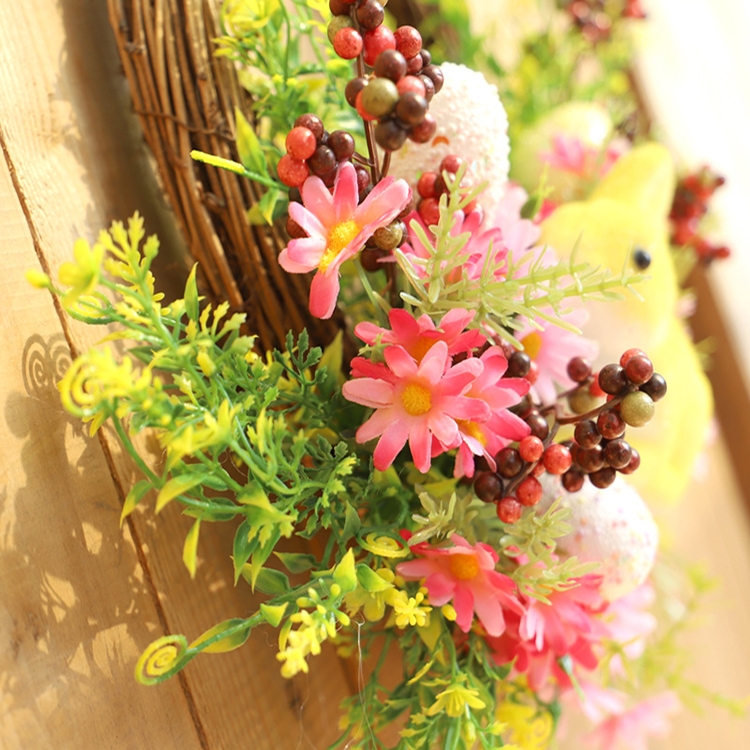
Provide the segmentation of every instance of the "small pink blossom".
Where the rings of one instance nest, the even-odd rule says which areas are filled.
[[[526,422],[508,410],[512,406],[517,405],[530,389],[529,381],[523,378],[508,378],[502,377],[507,369],[507,360],[499,347],[490,347],[480,358],[484,369],[471,385],[466,395],[484,401],[489,408],[490,418],[483,422],[468,421],[459,423],[461,439],[457,454],[454,475],[472,477],[474,473],[474,456],[484,456],[491,468],[495,470],[494,456],[511,442],[519,440],[529,434],[530,429]]]
[[[537,321],[541,328],[534,326],[527,321],[521,320],[522,327],[514,334],[521,343],[524,350],[537,365],[539,374],[533,389],[543,404],[552,404],[556,399],[558,388],[566,390],[576,385],[567,374],[567,364],[571,358],[579,356],[592,361],[598,353],[598,344],[580,334],[565,329],[558,325],[541,320]],[[588,313],[579,307],[561,318],[562,320],[579,328],[587,321]]]
[[[378,341],[382,344],[394,344],[402,347],[419,363],[436,341],[444,341],[448,346],[449,355],[469,352],[473,349],[482,346],[487,338],[477,329],[465,330],[476,314],[458,307],[446,313],[437,325],[425,314],[416,319],[405,310],[396,308],[389,311],[390,330],[366,321],[358,324],[355,328],[355,334],[368,345],[375,345]]]
[[[509,183],[502,198],[493,209],[492,215],[488,217],[488,223],[500,230],[504,247],[513,254],[513,260],[517,263],[523,255],[533,248],[540,236],[542,230],[532,220],[523,218],[521,212],[528,199],[528,195],[523,188]]]
[[[576,175],[586,180],[603,177],[611,168],[620,156],[627,150],[628,146],[625,141],[616,139],[610,142],[604,150],[585,145],[577,136],[560,133],[553,136],[551,151],[539,153],[539,157],[541,161],[549,164],[552,168]]]
[[[526,610],[521,618],[509,618],[507,630],[500,639],[487,638],[495,659],[498,664],[513,663],[513,672],[525,674],[532,690],[540,690],[553,678],[563,687],[571,687],[570,675],[561,665],[561,660],[566,659],[568,671],[577,669],[592,670],[597,666],[600,658],[595,649],[607,635],[607,630],[597,616],[605,605],[599,591],[601,580],[599,576],[587,575],[577,579],[577,586],[561,591],[551,591],[548,596],[549,604],[530,598],[525,602]]]
[[[493,274],[501,279],[507,271],[505,260],[507,254],[501,230],[496,227],[483,227],[483,215],[481,211],[473,211],[468,214],[458,210],[454,215],[454,220],[450,234],[455,237],[468,233],[469,237],[462,251],[465,261],[447,281],[452,282],[458,281],[462,274],[467,278],[476,280],[480,278],[486,265],[493,269]],[[429,239],[433,241],[434,237],[416,211],[407,217],[406,222],[409,229],[409,243],[404,244],[401,250],[417,272],[421,274],[425,261],[431,257],[431,250],[425,246],[412,226],[414,222],[423,229]]]
[[[490,546],[481,542],[473,545],[456,533],[451,536],[452,547],[435,547],[425,543],[414,545],[411,549],[420,559],[400,563],[396,569],[398,574],[409,580],[425,579],[430,605],[439,607],[451,602],[456,612],[456,623],[463,632],[469,632],[475,612],[484,630],[492,636],[500,636],[505,628],[505,612],[510,611],[520,616],[524,610],[517,597],[515,583],[507,576],[494,570],[500,556]]]
[[[669,716],[680,710],[681,704],[676,694],[671,691],[665,691],[640,702],[630,709],[613,715],[601,723],[587,738],[587,744],[594,747],[605,748],[609,750],[648,750],[648,737],[666,737],[670,728]]]
[[[340,164],[332,195],[318,176],[307,177],[302,187],[303,204],[292,202],[289,208],[289,215],[309,236],[291,240],[279,256],[279,264],[289,273],[304,273],[317,269],[310,291],[310,311],[315,317],[328,318],[333,314],[339,290],[339,268],[344,262],[357,254],[376,230],[391,223],[407,204],[412,193],[404,180],[387,177],[379,182],[359,206],[356,172],[354,166],[349,162]]]
[[[361,444],[380,436],[373,455],[375,468],[382,471],[388,468],[408,441],[412,457],[418,470],[425,473],[430,469],[433,437],[446,449],[456,448],[460,440],[458,424],[459,420],[486,421],[491,414],[486,402],[463,395],[482,370],[482,362],[476,358],[470,358],[452,366],[445,341],[437,341],[418,364],[402,346],[389,346],[384,351],[385,367],[355,360],[353,372],[366,375],[346,382],[343,387],[343,394],[348,400],[376,409],[371,417],[357,430],[356,438]]]

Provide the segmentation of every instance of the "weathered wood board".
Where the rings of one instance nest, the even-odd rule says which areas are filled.
[[[197,581],[191,582],[180,560],[186,522],[171,506],[155,521],[151,514],[139,514],[120,531],[118,524],[121,500],[135,474],[114,443],[91,437],[61,409],[54,384],[72,355],[101,336],[63,317],[48,294],[31,289],[22,278],[28,268],[56,269],[68,256],[78,235],[93,239],[102,227],[139,209],[167,248],[180,248],[168,211],[164,208],[129,106],[107,22],[105,4],[76,0],[29,0],[24,3],[0,2],[0,255],[2,259],[0,331],[0,617],[0,748],[201,748],[205,750],[323,748],[336,736],[338,701],[352,689],[332,652],[315,660],[310,677],[288,682],[279,676],[272,633],[259,631],[242,650],[223,656],[206,656],[191,664],[182,677],[156,688],[141,687],[131,678],[136,658],[149,641],[167,632],[182,632],[190,639],[218,621],[249,612],[253,604],[246,590],[231,585],[230,528],[202,534]],[[721,441],[709,452],[709,474],[668,522],[680,549],[703,543],[710,568],[725,581],[706,624],[695,631],[696,659],[693,677],[705,676],[707,686],[734,694],[750,693],[750,606],[750,532]],[[711,713],[705,721],[685,714],[665,748],[745,750],[750,724]],[[184,266],[177,251],[164,265],[179,278]]]

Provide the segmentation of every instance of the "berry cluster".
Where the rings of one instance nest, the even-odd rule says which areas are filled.
[[[558,405],[543,408],[526,399],[517,408],[517,413],[528,425],[531,433],[515,445],[506,447],[495,456],[495,470],[478,472],[474,482],[474,490],[479,500],[496,503],[498,517],[505,523],[513,523],[519,519],[525,507],[532,507],[540,502],[544,490],[538,477],[545,473],[559,476],[563,487],[570,492],[579,492],[587,477],[595,487],[606,488],[614,482],[617,473],[631,474],[640,466],[640,455],[624,438],[627,425],[637,427],[646,424],[653,416],[656,402],[666,394],[666,380],[654,371],[652,362],[641,349],[629,349],[621,356],[619,364],[608,364],[594,375],[590,364],[580,356],[571,359],[567,368],[569,377],[578,384],[573,390],[559,397],[574,403],[594,405],[592,409],[569,416],[560,416]],[[527,366],[528,355],[518,352],[510,356],[506,377],[534,377],[532,368]],[[553,442],[558,430],[564,424],[575,424],[573,441]],[[595,407],[601,397],[606,397],[605,403]]]
[[[286,185],[293,188],[300,187],[311,174],[319,176],[328,187],[333,187],[339,164],[346,161],[351,162],[355,154],[355,142],[353,136],[345,130],[339,130],[329,133],[325,129],[321,120],[316,115],[308,113],[298,117],[286,138],[287,153],[280,160],[277,169],[279,179]],[[361,194],[370,186],[370,173],[362,167],[357,167],[358,186]]]
[[[427,226],[436,225],[439,220],[439,202],[441,195],[449,193],[449,188],[445,178],[446,173],[455,176],[463,162],[461,158],[450,153],[442,159],[438,172],[424,171],[417,182],[417,192],[419,196],[416,208],[422,220]],[[477,209],[477,203],[474,199],[463,210],[465,215]]]
[[[724,178],[712,172],[709,168],[704,166],[699,171],[689,174],[680,180],[677,186],[669,218],[672,226],[671,241],[676,246],[694,248],[700,262],[707,264],[717,259],[727,258],[730,254],[729,247],[712,244],[700,234],[699,225],[708,210],[708,203],[716,189],[725,183]]]
[[[366,122],[377,121],[373,135],[378,145],[387,152],[398,150],[408,138],[418,143],[425,143],[434,136],[437,124],[428,111],[429,102],[443,85],[443,73],[437,65],[432,64],[430,53],[422,48],[422,37],[416,28],[405,25],[393,31],[383,24],[384,14],[383,6],[376,0],[330,0],[330,9],[334,15],[328,26],[328,35],[336,52],[342,59],[358,59],[358,76],[348,83],[345,92],[346,100]],[[365,66],[372,69],[370,73],[365,73]]]
[[[565,9],[582,35],[589,43],[594,44],[608,39],[611,33],[612,20],[605,8],[604,0],[574,0],[565,4]]]

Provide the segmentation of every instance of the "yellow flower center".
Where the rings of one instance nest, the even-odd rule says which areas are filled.
[[[465,434],[477,440],[482,446],[486,446],[487,442],[487,439],[485,434],[478,423],[466,420],[457,420],[458,428]]]
[[[457,580],[470,580],[476,577],[480,569],[478,562],[474,554],[459,554],[450,555],[449,568],[452,574]]]
[[[430,411],[432,404],[431,393],[429,389],[417,383],[409,383],[404,390],[401,396],[402,405],[407,413],[412,416],[420,416]]]
[[[536,331],[530,333],[522,339],[520,343],[522,344],[524,352],[533,360],[535,360],[539,353],[543,345],[543,340],[541,334]]]
[[[423,358],[436,342],[436,340],[427,338],[420,338],[412,348],[410,353],[419,364]]]
[[[319,265],[319,270],[325,272],[329,266],[349,243],[355,238],[362,228],[354,220],[347,220],[332,227],[328,235],[327,242],[327,246]]]

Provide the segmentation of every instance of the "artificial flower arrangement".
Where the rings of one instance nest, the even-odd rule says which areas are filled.
[[[677,498],[687,483],[711,413],[711,392],[678,310],[679,284],[669,244],[692,243],[704,260],[726,254],[701,239],[695,223],[717,181],[709,175],[690,177],[676,193],[673,159],[658,143],[619,140],[601,108],[587,103],[559,101],[528,127],[510,123],[520,156],[513,157],[504,105],[483,74],[459,64],[434,65],[418,30],[405,24],[391,30],[378,0],[295,3],[306,30],[322,29],[329,40],[314,39],[318,64],[273,72],[283,53],[278,29],[295,27],[283,3],[226,2],[220,51],[244,63],[257,104],[256,129],[238,113],[239,164],[199,153],[194,158],[246,175],[269,188],[251,221],[285,216],[289,241],[277,261],[288,274],[312,274],[308,310],[323,319],[342,309],[347,329],[323,349],[304,332],[288,334],[286,351],[260,352],[240,313],[203,304],[194,267],[182,298],[165,304],[150,268],[159,246],[137,216],[102,233],[94,245],[79,241],[56,286],[46,276],[33,280],[57,293],[69,314],[88,323],[114,326],[102,345],[77,357],[59,385],[64,406],[96,430],[108,421],[144,475],[126,495],[122,520],[155,489],[155,513],[176,502],[193,521],[182,550],[185,567],[195,575],[201,531],[208,522],[232,523],[236,530],[231,555],[235,584],[249,585],[267,598],[251,616],[230,618],[191,641],[181,634],[160,638],[145,649],[136,667],[136,679],[150,685],[174,676],[199,654],[237,649],[261,625],[277,629],[280,670],[286,678],[309,670],[327,640],[345,657],[361,659],[368,674],[363,689],[342,706],[340,747],[545,748],[568,713],[584,713],[599,747],[644,747],[647,736],[665,733],[668,716],[697,688],[683,677],[672,641],[681,624],[659,606],[658,529],[647,503]],[[578,1],[568,33],[599,44],[603,33]],[[156,466],[135,437],[146,429],[157,437],[165,458]],[[683,614],[706,584],[695,574]],[[518,90],[506,89],[511,112],[522,113]],[[346,362],[344,338],[357,341],[358,353]],[[399,654],[400,672],[383,669],[393,651]],[[622,17],[639,17],[637,1],[622,6]],[[306,89],[299,75],[324,72]],[[294,109],[313,102],[319,113]]]

